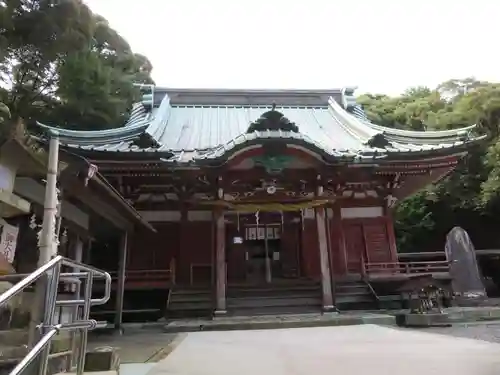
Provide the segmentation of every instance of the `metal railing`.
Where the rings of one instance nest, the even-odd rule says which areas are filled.
[[[96,328],[105,326],[106,322],[100,323],[89,318],[91,305],[98,305],[106,303],[109,299],[111,291],[111,276],[106,272],[60,256],[57,256],[29,275],[21,275],[17,274],[1,276],[0,280],[7,281],[22,279],[6,292],[0,295],[0,307],[2,307],[32,284],[38,281],[37,287],[43,287],[45,296],[42,323],[37,327],[40,332],[40,337],[27,354],[8,375],[17,375],[22,373],[35,359],[39,358],[38,375],[46,375],[50,353],[50,345],[54,337],[60,332],[64,330],[71,332],[71,348],[66,368],[69,372],[73,369],[76,361],[76,373],[80,375],[84,373],[85,359],[87,345],[88,331]],[[77,284],[74,294],[75,299],[65,300],[58,300],[58,285],[65,279]],[[55,323],[55,313],[56,307],[72,307],[70,323]],[[92,299],[92,291],[93,281],[96,277],[105,279],[104,297],[97,299]],[[72,267],[74,272],[60,273],[63,265]],[[81,281],[85,282],[83,296],[81,296]]]

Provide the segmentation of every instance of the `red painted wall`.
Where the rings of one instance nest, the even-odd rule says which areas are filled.
[[[319,253],[318,231],[317,228],[316,219],[303,219],[302,233],[302,272],[305,277],[315,280],[321,280],[321,273]]]
[[[340,220],[338,216],[334,216],[333,218],[328,220],[329,226],[329,235],[330,233],[329,242],[330,264],[331,273],[335,276],[345,274],[345,267],[344,240],[343,233]]]
[[[171,259],[178,253],[179,245],[179,223],[171,222],[173,223],[159,223],[154,225],[158,233],[152,233],[148,231],[140,231],[134,234],[131,240],[131,245],[127,260],[127,269],[134,270],[145,270],[149,269],[164,270],[169,269]]]
[[[300,262],[299,258],[300,250],[300,223],[293,222],[289,219],[284,221],[283,228],[281,235],[281,260],[284,277],[300,277]]]
[[[361,255],[363,255],[365,262],[377,263],[380,262],[389,262],[393,261],[393,253],[390,242],[388,228],[388,217],[380,217],[378,218],[343,219],[342,224],[346,245],[346,256],[348,273],[357,273],[361,271]]]
[[[182,224],[181,232],[180,249],[177,265],[178,275],[178,282],[188,284],[192,281],[195,283],[211,283],[211,268],[213,256],[213,221],[195,221],[193,222],[187,222]],[[191,268],[192,264],[196,267],[193,273],[193,278],[191,281]]]

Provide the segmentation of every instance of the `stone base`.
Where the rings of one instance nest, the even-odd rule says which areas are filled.
[[[449,318],[447,314],[437,313],[420,314],[414,313],[408,313],[406,314],[401,314],[396,317],[398,325],[406,327],[423,327],[421,328],[430,327],[435,327],[450,326]]]
[[[225,317],[227,314],[227,310],[215,310],[214,313],[214,318],[221,317]]]
[[[322,306],[322,312],[325,313],[338,313],[338,309],[333,305]]]

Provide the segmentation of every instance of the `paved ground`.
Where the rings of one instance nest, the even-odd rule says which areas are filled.
[[[500,344],[500,322],[496,321],[497,322],[486,323],[482,322],[478,323],[456,324],[451,327],[435,328],[427,329],[423,331],[425,332],[437,333],[451,336],[458,337],[468,338],[487,341]]]
[[[173,342],[178,335],[176,334],[169,334],[151,330],[140,330],[136,331],[131,331],[127,332],[123,335],[104,333],[96,335],[92,334],[89,338],[89,349],[108,346],[120,348],[120,358],[122,363],[135,363],[156,362],[170,353]]]
[[[403,330],[371,325],[354,326],[286,329],[274,330],[214,332],[190,333],[169,356],[161,361],[149,371],[147,375],[248,375],[292,375],[313,374],[318,375],[337,373],[345,375],[368,373],[375,375],[384,375],[388,373],[412,375],[413,374],[496,375],[500,373],[500,345],[478,340],[474,340],[411,330]]]

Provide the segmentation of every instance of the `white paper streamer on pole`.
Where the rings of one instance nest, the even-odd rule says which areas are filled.
[[[0,253],[5,256],[5,257],[9,263],[12,263],[14,260],[16,249],[18,233],[19,233],[19,228],[15,226],[10,225],[5,223],[1,226],[0,247]]]

